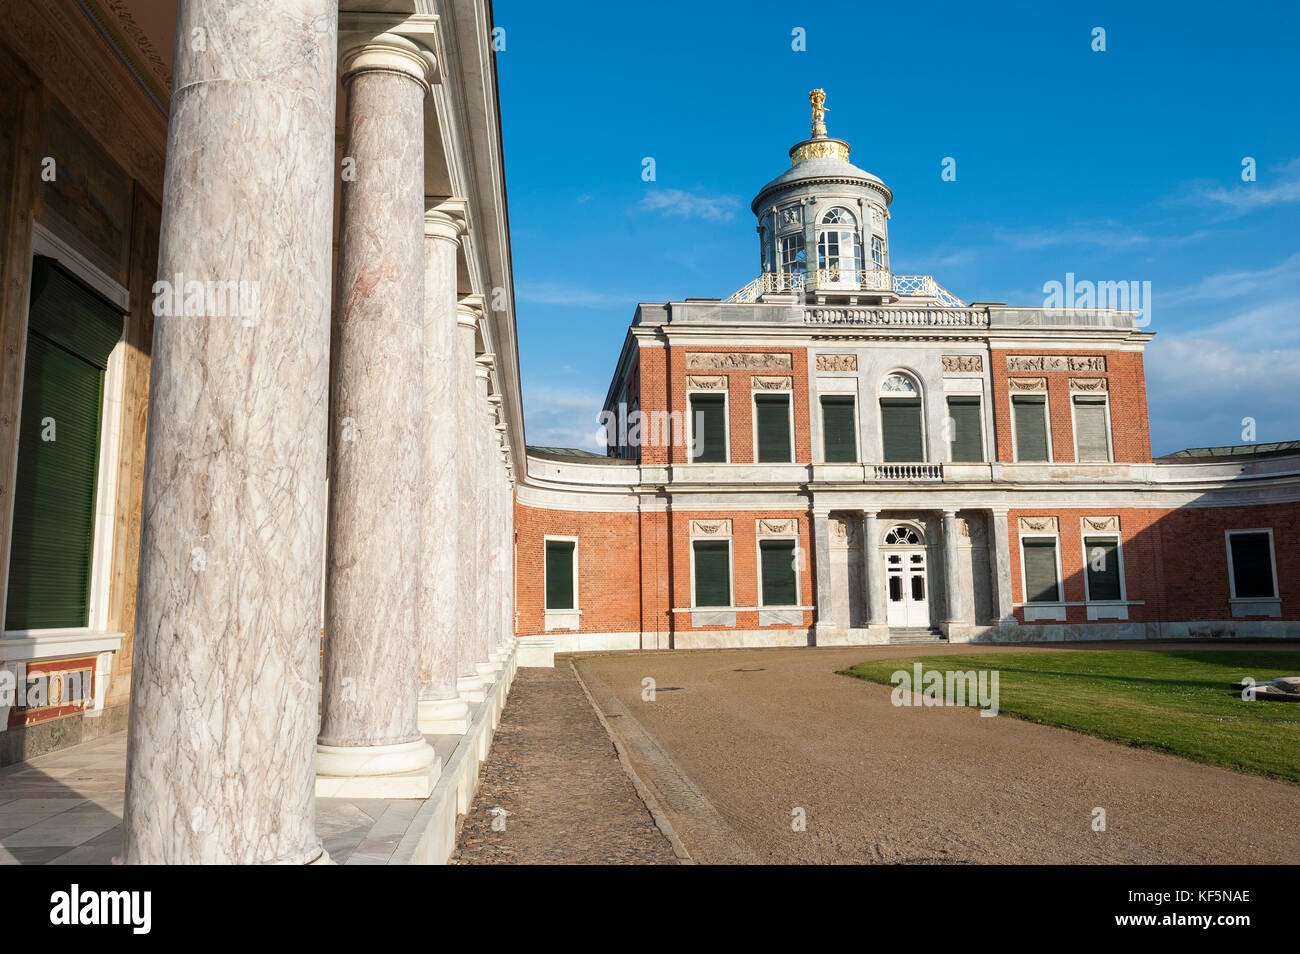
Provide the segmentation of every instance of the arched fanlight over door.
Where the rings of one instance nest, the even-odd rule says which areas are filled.
[[[891,528],[886,532],[883,543],[887,546],[918,546],[923,545],[923,538],[915,527],[905,524],[900,524]]]

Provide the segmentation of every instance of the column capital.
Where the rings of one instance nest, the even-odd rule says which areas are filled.
[[[477,329],[479,319],[485,314],[486,309],[484,297],[475,293],[459,297],[457,305],[457,321],[460,326]]]
[[[955,519],[957,514],[957,509],[941,508],[941,513],[944,519]]]
[[[440,238],[453,242],[458,242],[460,238],[468,232],[469,226],[467,201],[459,198],[441,198],[425,196],[424,235],[428,238]]]
[[[339,74],[345,84],[360,73],[374,71],[394,73],[407,76],[427,91],[430,83],[438,80],[438,63],[432,52],[403,36],[389,32],[371,33],[367,32],[340,33]]]
[[[475,356],[475,376],[487,382],[489,378],[495,362],[495,355],[489,352],[479,354]]]

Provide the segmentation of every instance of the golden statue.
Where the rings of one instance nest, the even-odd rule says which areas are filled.
[[[827,135],[824,117],[827,107],[825,107],[826,94],[823,89],[815,89],[809,92],[809,98],[812,109],[812,133],[814,137]]]

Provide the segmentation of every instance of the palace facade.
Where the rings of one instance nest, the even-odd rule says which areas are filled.
[[[1149,334],[1136,310],[1024,307],[961,300],[928,275],[898,274],[890,257],[890,188],[850,162],[849,143],[828,136],[815,97],[812,136],[790,149],[791,167],[759,190],[754,201],[761,275],[728,299],[693,299],[638,306],[606,396],[608,458],[532,447],[516,504],[519,634],[539,651],[847,644],[934,640],[967,641],[1275,637],[1300,634],[1300,446],[1263,445],[1190,451],[1155,461],[1151,457],[1143,361]]]

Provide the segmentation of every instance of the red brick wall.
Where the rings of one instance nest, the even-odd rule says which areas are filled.
[[[1165,510],[1098,508],[1060,511],[1012,510],[1008,515],[1013,602],[1023,602],[1018,517],[1056,515],[1059,519],[1064,602],[1084,602],[1085,556],[1082,549],[1081,516],[1119,516],[1126,598],[1146,605],[1129,607],[1130,621],[1232,620],[1225,534],[1226,530],[1268,528],[1273,530],[1275,560],[1284,619],[1300,619],[1300,505],[1283,505]],[[1067,623],[1087,623],[1085,606],[1067,607]],[[1023,609],[1016,609],[1017,617],[1024,621]]]
[[[991,357],[997,460],[1013,462],[1012,419],[1007,378],[1012,377],[1046,377],[1047,381],[1053,460],[1064,463],[1075,461],[1069,378],[1104,377],[1108,382],[1113,458],[1117,462],[1149,463],[1151,459],[1148,414],[1143,359],[1139,352],[1048,351],[1034,350],[993,350]],[[1007,373],[1007,356],[1028,354],[1063,355],[1105,355],[1107,372]]]

